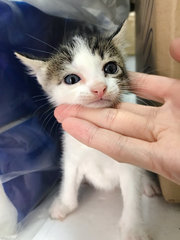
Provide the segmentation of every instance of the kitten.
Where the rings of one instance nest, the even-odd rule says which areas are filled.
[[[30,69],[31,73],[36,76],[38,81],[49,97],[51,102],[56,106],[63,104],[79,104],[94,108],[111,107],[115,106],[120,100],[123,92],[130,87],[130,82],[123,59],[120,48],[122,44],[121,43],[122,32],[120,27],[116,32],[109,37],[92,36],[88,37],[79,35],[74,36],[67,44],[60,46],[57,53],[52,56],[49,60],[45,61],[30,59],[16,53],[17,58]],[[149,179],[144,170],[128,164],[119,163],[100,152],[84,145],[65,132],[63,137],[64,139],[64,150],[62,162],[64,171],[62,183],[58,196],[54,201],[50,209],[51,218],[62,220],[70,213],[76,209],[78,205],[78,190],[83,179],[85,179],[97,189],[110,190],[120,186],[124,204],[122,215],[120,220],[121,236],[121,240],[148,240],[149,236],[146,232],[142,217],[141,206],[142,178],[142,174],[146,180],[146,193],[150,195],[159,192],[153,181]]]

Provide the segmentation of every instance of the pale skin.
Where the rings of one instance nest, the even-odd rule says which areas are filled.
[[[141,167],[159,174],[173,181],[180,185],[180,80],[164,77],[139,73],[130,73],[130,77],[134,91],[138,96],[157,101],[163,104],[159,107],[145,106],[129,103],[121,103],[115,108],[94,109],[76,105],[61,105],[55,109],[55,116],[58,121],[62,123],[63,129],[81,142],[108,155],[117,161],[132,164]],[[170,50],[170,54],[176,61],[180,62],[180,37],[171,43]]]

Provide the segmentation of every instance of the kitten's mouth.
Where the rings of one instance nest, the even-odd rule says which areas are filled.
[[[111,104],[113,104],[111,100],[106,99],[102,99],[102,98],[97,100],[87,103],[89,104],[85,104],[89,107],[97,107],[95,108],[102,107],[109,107],[113,105]]]

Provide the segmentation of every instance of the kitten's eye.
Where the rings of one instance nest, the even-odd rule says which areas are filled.
[[[108,74],[115,74],[117,72],[118,68],[117,64],[115,63],[117,62],[109,62],[105,64],[104,67],[104,72]]]
[[[67,84],[71,85],[76,83],[80,81],[81,80],[79,76],[74,74],[69,74],[71,75],[67,75],[64,79],[64,82]]]

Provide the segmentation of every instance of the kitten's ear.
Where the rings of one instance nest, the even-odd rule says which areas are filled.
[[[125,34],[127,26],[127,22],[128,21],[124,20],[117,29],[109,38],[110,42],[111,41],[116,45],[118,45],[124,43],[125,39]]]
[[[26,57],[16,52],[14,53],[17,58],[25,65],[32,75],[36,76],[40,84],[42,84],[42,79],[43,81],[46,71],[47,67],[47,63],[45,61],[33,59]]]

